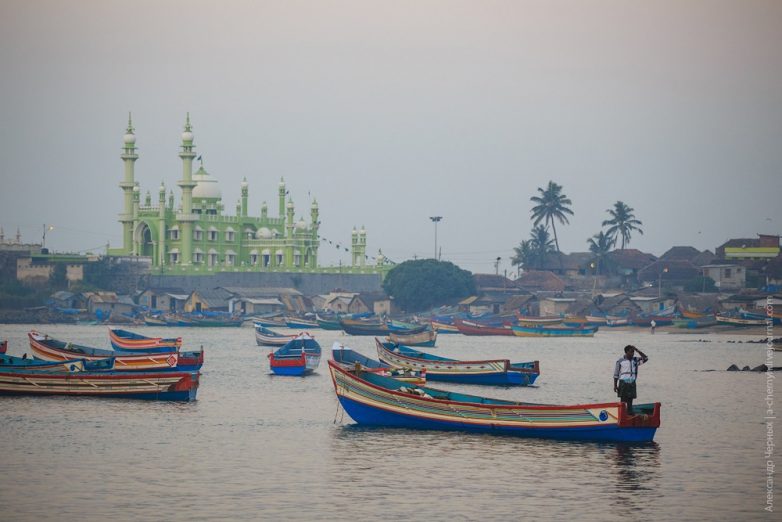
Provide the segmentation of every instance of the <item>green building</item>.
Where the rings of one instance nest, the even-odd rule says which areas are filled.
[[[166,186],[160,185],[155,203],[149,190],[142,202],[138,183],[134,178],[135,163],[138,158],[134,130],[129,116],[121,158],[124,164],[124,177],[119,184],[124,196],[124,207],[119,219],[123,229],[123,246],[109,251],[113,256],[145,256],[151,258],[153,272],[177,274],[213,274],[217,272],[314,272],[327,273],[339,270],[355,273],[376,273],[384,263],[383,255],[378,255],[376,264],[368,265],[366,251],[366,230],[352,230],[351,267],[319,267],[318,260],[320,218],[317,201],[313,200],[309,209],[309,223],[302,216],[296,221],[294,204],[291,198],[286,199],[287,190],[283,179],[278,184],[278,207],[276,215],[270,215],[266,201],[262,204],[259,217],[250,217],[248,206],[249,185],[245,179],[241,184],[241,199],[237,201],[234,215],[227,215],[218,182],[201,167],[193,173],[193,162],[196,157],[193,132],[188,114],[182,137],[180,156],[183,165],[182,178],[176,183],[181,190],[180,203],[176,207],[173,190],[166,195]]]

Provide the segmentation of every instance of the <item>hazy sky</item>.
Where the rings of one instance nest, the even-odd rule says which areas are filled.
[[[349,243],[352,225],[366,225],[371,256],[380,248],[393,260],[433,255],[433,226],[427,216],[442,215],[438,236],[444,258],[477,272],[494,272],[493,259],[502,256],[501,270],[508,269],[512,248],[529,235],[530,196],[552,179],[572,198],[575,217],[559,233],[564,251],[584,251],[588,237],[599,231],[608,207],[621,198],[644,223],[645,235],[634,237],[630,245],[659,255],[670,246],[686,244],[712,249],[728,238],[782,231],[782,1],[470,1],[181,1],[2,1],[0,7],[0,222],[8,237],[20,227],[25,241],[40,241],[43,222],[56,225],[46,241],[54,250],[84,250],[121,241],[120,149],[129,109],[133,114],[140,156],[135,169],[143,193],[164,181],[169,188],[182,176],[178,148],[186,110],[191,113],[198,153],[203,155],[205,168],[220,181],[226,207],[232,214],[243,176],[250,180],[250,212],[256,216],[264,199],[276,214],[276,183],[284,175],[300,214],[308,215],[310,193],[320,201],[323,237]],[[350,258],[327,244],[320,249],[324,264]]]

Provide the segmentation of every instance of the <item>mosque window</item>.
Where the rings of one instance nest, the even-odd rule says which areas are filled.
[[[207,265],[211,267],[216,265],[218,261],[218,256],[217,252],[213,249],[210,249],[207,256]]]
[[[175,248],[169,251],[169,259],[171,264],[177,264],[179,261],[179,250]]]
[[[254,266],[258,264],[259,257],[258,252],[257,250],[252,250],[250,253],[250,264]]]
[[[276,266],[282,266],[283,262],[283,251],[281,250],[277,250],[276,253],[276,258],[275,263],[276,261]]]
[[[169,239],[172,240],[179,240],[179,228],[176,224],[175,226],[172,226],[169,230]]]
[[[197,224],[194,230],[194,240],[199,241],[203,239],[203,229],[199,226]]]
[[[217,241],[218,237],[218,230],[214,227],[210,227],[207,233],[207,239],[210,241]]]
[[[235,232],[232,227],[231,229],[230,226],[225,232],[225,240],[230,242],[234,241],[235,237]]]
[[[236,260],[237,256],[235,252],[231,250],[228,250],[225,255],[225,264],[228,266],[232,266],[236,265]]]
[[[270,264],[271,260],[271,255],[270,251],[267,249],[262,252],[262,266],[267,268]]]
[[[196,264],[200,264],[204,262],[204,255],[203,251],[199,249],[195,249],[193,256],[193,262]]]

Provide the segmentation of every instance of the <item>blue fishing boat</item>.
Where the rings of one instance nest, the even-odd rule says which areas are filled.
[[[332,359],[347,368],[354,368],[357,363],[363,370],[372,372],[406,382],[410,382],[419,385],[424,385],[426,382],[426,370],[416,370],[409,368],[397,368],[365,356],[347,347],[336,341],[332,347]]]
[[[408,347],[391,343],[383,343],[375,339],[379,359],[387,364],[397,367],[425,370],[428,380],[470,384],[507,386],[512,385],[528,386],[533,384],[540,373],[539,361],[516,363],[512,363],[506,359],[461,361],[438,356],[414,350]]]
[[[633,405],[634,416],[628,413],[625,404],[620,402],[571,405],[546,405],[494,399],[416,386],[370,372],[350,370],[333,361],[327,361],[337,397],[347,414],[360,425],[445,430],[455,430],[568,440],[651,442],[660,423],[660,403]]]
[[[72,359],[60,361],[45,361],[23,357],[12,356],[5,354],[0,354],[0,371],[6,372],[10,372],[22,370],[33,370],[41,372],[65,372],[104,371],[113,371],[115,360],[113,357],[91,361],[83,359]]]
[[[271,354],[269,354],[270,366],[273,372],[278,375],[301,376],[312,373],[319,366],[321,355],[321,347],[310,334],[302,333]]]
[[[599,326],[575,327],[551,327],[547,326],[543,327],[533,327],[519,326],[513,325],[511,329],[514,335],[522,337],[592,337],[598,330]]]

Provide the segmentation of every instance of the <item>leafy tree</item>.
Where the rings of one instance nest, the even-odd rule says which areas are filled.
[[[594,255],[594,261],[597,274],[598,273],[602,273],[608,270],[609,266],[609,259],[608,255],[615,244],[615,239],[602,231],[587,240],[590,252]]]
[[[552,240],[547,228],[542,225],[539,225],[532,229],[530,243],[533,254],[534,266],[539,269],[544,266],[549,256],[556,251]]]
[[[718,292],[718,290],[713,279],[707,276],[699,275],[684,284],[684,290],[688,292],[702,292],[713,293]]]
[[[68,284],[67,277],[67,268],[65,263],[55,263],[52,271],[49,278],[49,283],[52,288],[58,289],[62,289],[67,288]]]
[[[514,254],[511,260],[511,264],[520,268],[525,269],[532,267],[535,261],[535,254],[532,247],[531,240],[522,240],[519,246],[514,248]]]
[[[534,225],[538,225],[543,221],[547,228],[550,224],[554,237],[554,242],[557,252],[560,252],[555,224],[556,220],[563,224],[569,224],[568,215],[574,215],[573,211],[569,208],[572,202],[567,196],[562,193],[562,186],[550,180],[546,188],[538,188],[540,195],[531,197],[530,200],[536,204],[531,210]]]
[[[621,201],[617,201],[612,209],[607,210],[611,217],[611,219],[603,221],[602,226],[609,226],[607,234],[615,240],[621,236],[621,249],[624,250],[626,244],[629,244],[631,238],[632,232],[636,231],[643,236],[643,231],[640,227],[643,223],[636,219],[633,213],[634,209],[630,207]]]
[[[403,309],[409,311],[419,311],[428,309],[441,304],[451,299],[465,297],[475,293],[475,286],[471,272],[462,269],[452,263],[433,259],[407,261],[395,266],[388,273],[383,283],[383,288],[388,295],[393,297],[398,305]]]

